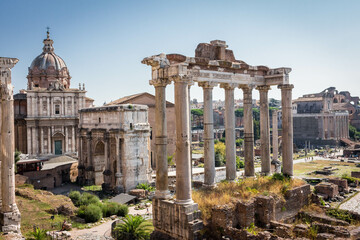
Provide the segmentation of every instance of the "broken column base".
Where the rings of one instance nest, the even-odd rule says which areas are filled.
[[[12,208],[14,210],[11,212],[5,212],[7,213],[0,212],[0,230],[4,233],[14,232],[17,233],[21,233],[20,227],[21,217],[20,211],[18,209],[15,203]],[[0,202],[1,204],[1,200]]]
[[[151,240],[160,240],[164,239],[169,240],[178,240],[182,239],[187,240],[196,240],[201,239],[200,230],[203,229],[203,223],[201,219],[201,213],[198,209],[198,204],[194,203],[185,205],[178,204],[173,201],[169,200],[153,199],[153,217],[154,231],[151,235]]]

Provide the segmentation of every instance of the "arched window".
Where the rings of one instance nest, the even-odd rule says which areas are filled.
[[[97,155],[104,155],[105,151],[105,146],[103,142],[101,141],[100,141],[96,144],[95,149],[94,155],[96,156]]]
[[[334,97],[333,103],[338,103],[338,100],[335,98]]]

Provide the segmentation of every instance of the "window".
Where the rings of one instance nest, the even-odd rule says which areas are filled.
[[[55,114],[58,114],[56,115],[60,114],[60,105],[55,105]]]
[[[99,123],[101,123],[101,118],[99,118]]]

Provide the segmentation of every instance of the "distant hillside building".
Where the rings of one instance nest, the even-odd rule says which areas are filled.
[[[78,179],[81,184],[92,185],[102,185],[105,191],[127,192],[135,187],[140,183],[149,182],[152,172],[150,168],[149,158],[150,144],[150,126],[148,122],[148,107],[143,105],[125,104],[127,105],[115,105],[89,108],[80,110],[79,141],[79,167]]]
[[[53,42],[49,36],[49,32],[47,32],[47,38],[43,41],[44,45],[42,53],[34,59],[29,68],[27,77],[28,81],[27,90],[21,90],[19,94],[14,94],[15,134],[15,148],[31,156],[58,155],[77,152],[77,129],[79,121],[79,116],[78,111],[83,108],[93,106],[93,100],[86,97],[86,93],[84,85],[78,89],[70,88],[70,83],[71,77],[64,61],[54,53]]]
[[[123,97],[119,99],[106,104],[108,106],[112,105],[127,104],[139,104],[148,106],[148,119],[151,129],[151,135],[150,139],[151,143],[151,152],[150,157],[151,163],[151,167],[155,169],[156,167],[155,150],[156,152],[155,139],[155,130],[156,126],[155,117],[155,96],[149,93],[146,92]],[[176,138],[175,123],[175,105],[167,100],[166,102],[166,106],[167,128],[167,155],[169,156],[174,155],[176,148],[175,142]]]
[[[311,145],[318,146],[322,146],[327,145],[334,146],[338,144],[340,139],[349,137],[349,114],[347,110],[334,110],[334,93],[328,89],[316,94],[308,94],[293,101],[293,119],[294,139],[294,143],[301,147],[305,145],[309,141]]]

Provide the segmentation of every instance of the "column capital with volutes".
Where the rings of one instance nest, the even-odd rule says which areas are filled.
[[[192,85],[193,84],[193,80],[191,76],[187,75],[175,75],[168,78],[175,83],[185,83],[189,85]]]
[[[170,84],[171,84],[171,80],[170,82],[169,78],[156,78],[158,79],[153,79],[149,81],[149,84],[154,86],[155,87],[165,87]]]
[[[295,87],[294,86],[293,84],[280,84],[279,86],[278,84],[278,89],[285,90],[291,90]]]
[[[242,89],[244,93],[251,93],[254,87],[253,85],[242,84],[238,86],[238,88]]]
[[[272,89],[271,88],[269,85],[260,85],[256,87],[256,91],[257,90],[261,92],[266,92]]]
[[[221,82],[220,87],[225,89],[226,90],[233,90],[237,87],[238,87],[239,84],[235,83],[222,83]]]
[[[215,82],[198,82],[198,86],[204,88],[204,89],[206,88],[211,89],[217,86],[219,84]]]

